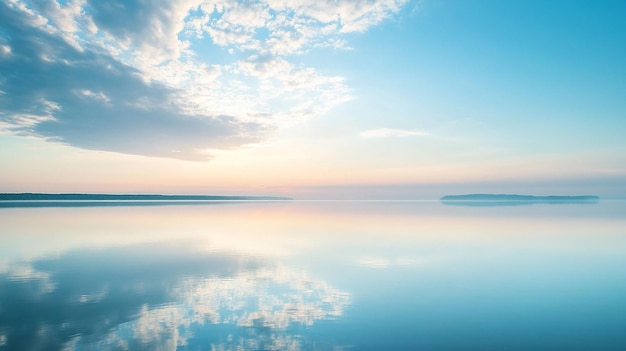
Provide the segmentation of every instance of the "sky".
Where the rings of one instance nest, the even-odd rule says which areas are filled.
[[[608,197],[626,195],[626,20],[626,2],[615,0],[588,1],[410,0],[257,0],[245,1],[171,0],[0,0],[0,192],[58,192],[285,195],[297,198],[409,198],[436,197],[451,192],[495,192],[551,194],[595,194]]]

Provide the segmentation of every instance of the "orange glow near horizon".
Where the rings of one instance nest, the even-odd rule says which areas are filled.
[[[585,173],[573,173],[573,161],[546,156],[540,163],[535,159],[499,160],[477,163],[445,163],[428,165],[417,163],[400,168],[377,166],[364,160],[364,155],[347,161],[342,158],[342,150],[337,150],[336,154],[322,150],[312,151],[297,145],[279,145],[288,151],[274,149],[276,145],[252,147],[220,152],[211,161],[199,162],[126,155],[108,152],[83,150],[33,139],[25,140],[14,138],[15,144],[10,146],[28,156],[20,158],[2,158],[2,172],[0,176],[1,192],[29,192],[138,193],[248,195],[315,196],[316,188],[325,187],[346,188],[364,186],[382,187],[387,186],[421,185],[425,187],[448,184],[452,186],[475,182],[526,182],[570,179],[595,177],[618,176],[619,172],[608,170]],[[594,169],[591,160],[588,168]],[[331,192],[323,196],[332,196]]]

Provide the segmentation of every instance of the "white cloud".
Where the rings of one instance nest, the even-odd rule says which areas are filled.
[[[399,11],[402,6],[408,1],[404,0],[307,0],[296,2],[285,0],[268,0],[268,4],[273,8],[280,10],[290,10],[294,12],[296,17],[308,18],[322,24],[337,23],[340,27],[339,31],[344,33],[353,32],[362,32],[379,23],[384,19]]]
[[[405,130],[401,129],[381,128],[378,129],[372,129],[360,132],[359,135],[364,138],[375,138],[398,137],[425,136],[429,135],[429,133],[424,131],[418,130]]]
[[[199,124],[210,121],[205,128],[216,128],[206,138],[215,138],[219,132],[234,142],[200,142],[201,137],[185,152],[173,154],[167,151],[164,156],[182,158],[203,150],[235,146],[264,138],[262,131],[274,129],[293,119],[314,117],[351,98],[350,90],[341,76],[322,74],[314,67],[294,63],[293,58],[321,47],[347,49],[344,33],[365,31],[398,12],[407,0],[332,0],[314,1],[256,0],[243,2],[234,0],[180,0],[151,2],[149,6],[143,0],[44,0],[12,0],[1,5],[6,18],[0,26],[13,34],[0,39],[0,59],[10,63],[5,69],[21,69],[19,75],[29,91],[14,89],[16,82],[0,82],[4,97],[18,101],[0,109],[0,123],[5,125],[17,120],[17,116],[40,116],[21,120],[31,120],[34,133],[52,140],[61,140],[74,146],[123,152],[146,154],[146,150],[134,147],[143,140],[123,141],[127,136],[116,135],[114,146],[107,145],[112,139],[86,145],[85,140],[68,137],[54,121],[63,121],[70,131],[86,133],[93,130],[83,115],[68,115],[81,108],[97,107],[106,104],[123,116],[110,123],[130,123],[137,116],[134,110],[151,111],[158,116],[167,116],[167,123],[157,117],[153,122],[167,124],[176,120]],[[56,102],[59,108],[51,112],[36,112],[34,96]],[[199,49],[206,46],[229,53],[219,63]],[[136,93],[120,94],[115,90],[130,91],[121,84],[129,84],[139,89]],[[175,145],[182,139],[173,137],[167,150],[186,149]],[[158,137],[145,134],[152,128],[143,128],[138,138],[148,137],[152,143]],[[65,99],[60,95],[69,90],[79,100]],[[10,59],[37,58],[24,65]],[[34,81],[27,71],[46,73]],[[83,78],[90,83],[79,86],[77,78],[86,71]],[[145,127],[151,117],[145,115],[146,120],[137,124]]]
[[[0,55],[5,56],[9,56],[11,53],[11,47],[8,45],[2,44],[4,45],[0,45]]]
[[[137,50],[132,54],[154,59],[157,64],[167,60],[174,60],[180,57],[178,34],[185,28],[185,19],[190,11],[197,8],[205,1],[201,0],[181,0],[152,2],[148,5],[144,1],[134,0],[112,0],[108,1],[90,0],[84,9],[89,8],[93,16],[93,20],[99,31],[106,33],[116,40],[124,43],[126,47]]]
[[[79,29],[79,24],[82,8],[86,1],[82,0],[77,0],[65,2],[63,5],[59,4],[56,0],[51,0],[47,2],[34,3],[41,7],[42,12],[46,15],[49,21],[55,24],[60,31],[68,33],[76,33]]]
[[[219,22],[224,24],[233,25],[245,28],[258,28],[263,27],[270,18],[269,9],[261,3],[243,3],[237,2],[232,4],[229,10],[225,11]]]
[[[103,92],[94,92],[90,90],[86,89],[80,91],[80,95],[81,94],[86,97],[105,103],[108,103],[112,100]]]

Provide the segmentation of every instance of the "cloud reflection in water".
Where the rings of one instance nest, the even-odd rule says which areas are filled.
[[[223,253],[198,252],[191,249],[159,244],[150,244],[119,248],[72,251],[54,258],[40,259],[21,265],[20,272],[7,271],[0,274],[0,341],[11,350],[43,349],[48,350],[164,350],[206,348],[217,350],[280,350],[324,349],[323,345],[306,337],[306,329],[321,320],[335,319],[341,316],[350,299],[349,295],[322,281],[311,279],[306,273],[282,266],[276,266],[266,259]]]

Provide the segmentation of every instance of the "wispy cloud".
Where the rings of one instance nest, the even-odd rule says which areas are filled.
[[[379,128],[377,129],[372,129],[363,131],[359,133],[359,137],[360,136],[364,138],[376,138],[399,137],[424,136],[431,135],[427,132],[418,130],[390,129],[391,128]]]
[[[243,2],[232,0],[178,0],[147,3],[139,0],[47,0],[43,1],[11,0],[0,3],[0,124],[5,132],[37,136],[83,148],[144,155],[192,159],[207,158],[207,150],[229,148],[262,140],[268,132],[288,120],[316,116],[351,98],[350,90],[342,77],[320,74],[315,68],[293,63],[293,58],[320,47],[346,48],[345,34],[364,31],[395,14],[405,4],[406,0],[378,0],[300,1],[268,0]],[[213,62],[195,50],[198,45],[209,45],[230,53],[230,61]]]

